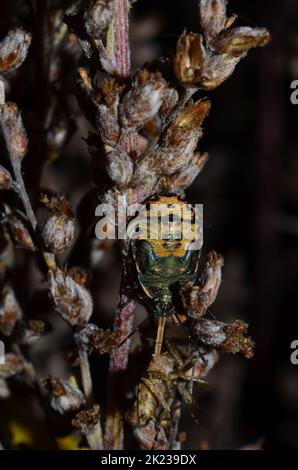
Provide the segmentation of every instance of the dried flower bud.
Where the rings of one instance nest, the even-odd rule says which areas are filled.
[[[164,91],[163,102],[163,103],[160,109],[160,113],[163,118],[167,118],[178,102],[179,98],[178,91],[173,88],[168,88]]]
[[[230,352],[234,354],[239,352],[243,354],[247,359],[251,359],[253,356],[254,343],[251,337],[246,337],[248,326],[247,324],[240,320],[238,320],[226,325],[224,329],[226,336],[226,340],[222,345],[222,349],[226,352]]]
[[[84,24],[87,34],[92,38],[100,38],[103,33],[112,21],[113,15],[114,4],[113,0],[89,0],[86,7],[84,15]]]
[[[73,214],[70,208],[70,206],[67,198],[65,194],[61,193],[56,193],[58,194],[48,196],[47,194],[41,194],[39,200],[39,202],[49,209],[52,215],[64,215],[69,217],[73,217]]]
[[[100,354],[110,353],[113,349],[119,345],[121,340],[121,331],[114,331],[99,329],[95,324],[89,323],[86,327],[75,333],[75,338],[79,348],[85,350],[89,354],[94,351]]]
[[[29,321],[25,323],[21,326],[20,337],[20,343],[23,345],[31,345],[41,338],[44,335],[45,331],[45,324],[43,321],[30,319]]]
[[[62,269],[57,268],[49,271],[48,278],[50,294],[56,309],[60,313],[64,320],[72,326],[87,324],[93,312],[93,304],[91,296],[88,290],[76,283],[71,276],[61,270]]]
[[[203,29],[205,38],[209,41],[215,37],[225,28],[226,24],[226,6],[227,0],[200,0],[200,19],[201,25]]]
[[[14,244],[17,248],[31,251],[35,251],[36,249],[31,236],[28,230],[21,219],[14,213],[11,213],[7,215],[6,223],[9,234]]]
[[[0,166],[0,189],[4,190],[11,189],[13,186],[13,181],[10,172],[1,165]]]
[[[221,282],[222,269],[224,262],[224,258],[213,251],[207,255],[207,263],[200,281],[200,286],[194,286],[188,285],[182,288],[181,292],[183,304],[188,313],[189,316],[196,318],[200,318],[206,313],[206,309],[215,301]]]
[[[197,146],[198,141],[203,135],[200,127],[205,117],[209,114],[210,102],[205,99],[189,106],[178,115],[174,122],[167,130],[162,140],[161,146],[156,152],[155,163],[156,169],[162,175],[171,175],[189,164],[193,157],[194,152]],[[140,164],[144,166],[144,161]]]
[[[74,237],[75,225],[73,215],[70,209],[66,196],[63,194],[58,194],[49,198],[47,195],[41,195],[40,200],[51,212],[51,216],[46,221],[42,229],[42,236],[46,250],[52,253],[59,253],[65,251],[70,245]]]
[[[209,320],[201,318],[197,320],[194,326],[193,331],[203,343],[211,347],[220,349],[226,352],[230,352],[234,354],[240,352],[248,359],[253,358],[253,353],[254,343],[250,337],[245,336],[247,332],[248,326],[243,321],[237,320],[229,324],[213,320]]]
[[[210,320],[201,318],[197,320],[194,326],[193,331],[203,343],[211,347],[218,347],[223,344],[226,338],[226,335],[224,331],[224,323],[217,321]]]
[[[115,79],[109,78],[103,82],[100,88],[100,93],[101,99],[97,105],[96,124],[103,142],[113,147],[118,143],[120,136],[120,128],[118,116],[118,110],[121,94],[124,87],[118,83]]]
[[[234,71],[236,66],[241,59],[241,57],[233,57],[226,54],[214,54],[209,52],[206,56],[202,76],[199,85],[200,89],[207,90],[212,90],[220,85],[230,77]]]
[[[263,47],[267,45],[271,41],[271,37],[269,31],[265,28],[238,27],[233,29],[222,32],[214,42],[214,46],[217,52],[223,54],[227,54],[230,56],[237,57],[245,55],[251,48],[259,47]]]
[[[163,98],[166,87],[166,82],[159,72],[151,73],[145,69],[142,69],[136,76],[132,85],[132,89],[125,95],[121,105],[121,114],[124,125],[129,126],[138,126],[151,119],[157,114],[163,102]]]
[[[165,191],[170,194],[181,193],[191,185],[195,179],[201,172],[205,166],[209,158],[207,153],[202,154],[198,153],[195,153],[193,158],[189,164],[177,172],[172,175],[168,178],[163,183],[165,187]]]
[[[174,122],[174,127],[187,130],[193,130],[202,124],[204,120],[209,113],[211,104],[209,100],[199,100],[199,101],[186,107],[177,117]]]
[[[23,124],[22,120],[21,115],[16,104],[8,102],[0,106],[0,126],[3,137],[9,154],[12,153],[18,160],[22,160],[25,155],[27,151],[28,139]]]
[[[127,186],[131,180],[133,173],[133,169],[134,169],[132,160],[128,154],[122,151],[112,151],[107,154],[107,171],[111,179],[115,183],[120,187]]]
[[[27,55],[29,46],[31,42],[31,35],[23,30],[22,28],[16,28],[10,30],[7,35],[0,43],[0,73],[7,73],[18,68],[24,61]]]
[[[14,291],[8,286],[3,289],[1,298],[0,311],[0,331],[3,335],[10,336],[14,329],[17,322],[22,318],[22,314],[21,309],[15,296]]]
[[[74,219],[63,215],[59,216],[54,215],[48,218],[42,229],[42,235],[44,243],[46,250],[52,253],[59,253],[64,251],[69,248],[74,237],[75,228]]]
[[[76,387],[72,385],[69,381],[61,379],[51,376],[46,379],[42,380],[43,386],[48,390],[50,397],[50,402],[53,409],[61,415],[69,413],[74,413],[81,409],[85,404],[85,399],[83,393]]]
[[[87,436],[93,433],[95,428],[100,421],[100,405],[93,405],[92,407],[86,410],[80,411],[72,421],[73,426],[80,430],[83,435]]]
[[[7,379],[13,376],[22,372],[24,368],[24,364],[21,358],[13,353],[9,353],[5,355],[5,364],[1,365],[0,366],[0,378],[5,379]]]
[[[179,39],[177,46],[176,55],[174,61],[174,70],[177,78],[186,85],[195,85],[199,81],[202,71],[204,61],[205,53],[202,36],[200,34],[190,33],[189,34],[183,33]]]

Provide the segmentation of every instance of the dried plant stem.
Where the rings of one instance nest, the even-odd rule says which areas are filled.
[[[99,422],[94,428],[93,432],[90,434],[86,436],[87,441],[89,445],[92,450],[102,450],[104,449],[104,445],[102,429],[102,428]]]
[[[122,410],[122,404],[119,399],[119,390],[124,391],[125,383],[125,371],[127,367],[130,346],[130,342],[128,339],[123,345],[112,352],[110,360],[110,368],[108,392],[108,404],[105,434],[105,448],[119,450],[123,449],[124,441],[124,436]],[[130,75],[129,21],[129,16],[130,2],[127,0],[115,0],[114,13],[114,18],[112,26],[111,43],[108,47],[110,58],[118,76],[125,79]],[[120,292],[120,298],[116,313],[114,325],[114,329],[121,332],[122,341],[131,334],[133,327],[135,304],[135,300],[128,297],[126,290],[126,272],[125,267],[122,271],[122,276]],[[126,151],[132,156],[137,153],[137,135],[131,134],[125,138]],[[128,253],[127,248],[122,251],[122,258],[124,265]]]
[[[110,37],[112,42],[108,46],[109,58],[118,76],[122,78],[126,78],[129,77],[131,64],[130,59],[129,34],[129,14],[130,4],[129,0],[114,0],[114,19],[112,25],[112,29]]]
[[[122,407],[122,403],[119,396],[119,390],[121,390],[123,395],[125,383],[125,371],[127,367],[130,344],[130,340],[127,340],[123,345],[112,352],[110,360],[110,369],[108,393],[109,392],[108,409],[105,432],[105,448],[110,449],[119,450],[123,449],[124,434],[123,430]],[[120,301],[116,313],[114,329],[122,332],[122,341],[131,334],[133,327],[135,304],[135,300],[129,299],[123,291],[120,296]]]
[[[92,380],[89,361],[87,353],[81,349],[79,349],[79,357],[81,373],[83,388],[87,404],[87,406],[91,406],[93,402],[93,389]]]
[[[10,153],[10,158],[13,169],[14,176],[16,181],[16,188],[19,196],[22,201],[28,219],[35,233],[37,226],[37,221],[28,196],[25,186],[21,171],[21,162],[19,161]],[[8,144],[7,140],[6,142],[7,146]]]

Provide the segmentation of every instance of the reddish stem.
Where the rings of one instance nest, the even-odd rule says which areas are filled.
[[[123,408],[123,397],[125,393],[125,372],[127,368],[130,346],[130,340],[127,340],[123,345],[112,352],[110,360],[108,395],[108,406],[105,433],[105,448],[110,449],[119,450],[123,449],[124,443]],[[115,0],[113,27],[113,42],[112,61],[118,76],[124,79],[130,77],[130,59],[129,36],[129,16],[130,2],[127,0]],[[135,300],[129,298],[126,292],[126,269],[123,267],[120,294],[120,298],[116,313],[114,325],[114,329],[121,332],[122,341],[132,333],[135,305]],[[137,134],[129,134],[124,143],[125,149],[133,158],[137,153]],[[127,257],[127,246],[122,252],[123,265]]]
[[[115,0],[115,9],[113,27],[114,40],[113,41],[113,57],[117,75],[120,77],[125,78],[129,77],[130,73],[131,65],[130,58],[129,35],[129,14],[130,4],[129,0]]]

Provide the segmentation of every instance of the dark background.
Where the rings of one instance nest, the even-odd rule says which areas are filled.
[[[239,317],[251,325],[249,332],[256,342],[255,358],[250,361],[237,356],[224,356],[209,377],[210,387],[198,393],[197,425],[186,409],[180,426],[188,435],[185,447],[193,449],[208,445],[212,449],[234,449],[254,443],[273,449],[298,449],[298,366],[290,365],[291,342],[298,338],[297,290],[298,286],[298,133],[298,107],[291,104],[291,81],[298,79],[298,0],[236,0],[229,2],[231,12],[239,14],[238,25],[267,27],[273,35],[273,42],[263,49],[253,50],[237,67],[232,77],[220,87],[207,95],[212,101],[211,113],[204,124],[205,134],[199,148],[210,153],[210,160],[202,173],[187,192],[190,201],[204,204],[204,250],[202,265],[209,250],[214,249],[225,256],[222,288],[211,311],[219,320],[228,321]],[[133,5],[131,36],[134,68],[161,55],[172,56],[179,36],[184,29],[198,31],[198,9],[196,0],[140,0]],[[62,156],[44,170],[41,186],[69,193],[74,209],[92,185],[90,162],[83,138],[87,135],[87,123],[81,117],[78,121],[79,129]],[[119,277],[119,262],[108,249],[94,271],[93,294],[97,307],[95,315],[102,327],[111,325],[118,297]],[[62,321],[52,314],[53,333],[32,350],[31,356],[42,378],[50,372],[61,376],[68,375],[58,347],[66,345],[70,334]],[[27,308],[35,312],[37,302],[36,287],[45,292],[44,280],[29,265],[25,277],[23,270],[15,280],[21,300],[31,296]],[[32,100],[42,99],[43,90],[26,87],[31,78],[25,67],[21,70],[18,86],[9,98],[18,102],[28,123],[28,111]],[[3,423],[10,406],[14,407],[17,415],[24,411],[21,395],[19,402],[0,403]],[[33,169],[29,157],[26,162],[26,177],[30,187]],[[95,373],[107,366],[106,358],[92,367]],[[26,396],[29,419],[34,420],[34,410]],[[89,205],[90,214],[94,217],[93,207]]]

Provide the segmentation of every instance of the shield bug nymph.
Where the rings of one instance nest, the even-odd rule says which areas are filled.
[[[199,257],[202,244],[202,206],[198,204],[194,207],[178,196],[159,196],[146,202],[143,220],[130,243],[132,255],[136,268],[139,283],[148,298],[152,300],[154,313],[158,318],[158,329],[155,350],[156,355],[160,353],[162,346],[166,319],[176,312],[173,302],[173,294],[176,289],[185,284],[194,284],[197,278]]]

